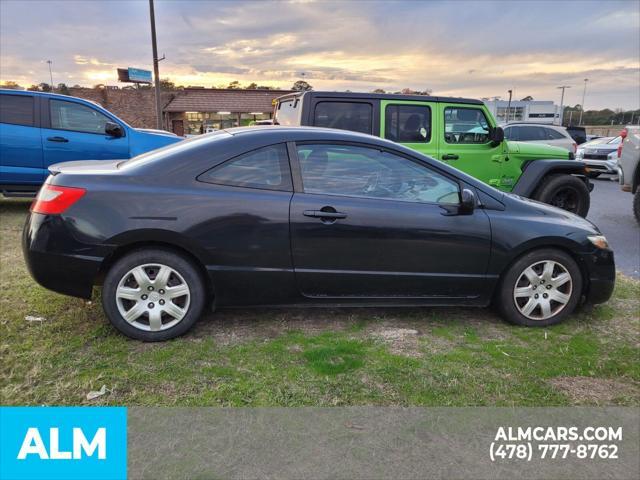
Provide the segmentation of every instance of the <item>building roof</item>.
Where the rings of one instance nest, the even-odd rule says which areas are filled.
[[[292,92],[288,90],[256,90],[234,89],[212,89],[196,88],[192,89],[186,88],[175,97],[165,108],[165,112],[237,112],[241,113],[260,112],[267,113],[273,110],[273,99]]]

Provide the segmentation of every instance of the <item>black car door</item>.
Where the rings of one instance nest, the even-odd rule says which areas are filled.
[[[296,282],[301,293],[307,297],[328,298],[395,298],[448,303],[453,299],[466,303],[480,302],[488,288],[485,281],[490,249],[491,234],[488,216],[480,208],[467,215],[458,215],[459,188],[458,181],[417,160],[374,148],[345,144],[299,143],[296,148],[300,184],[291,201],[290,218],[292,253]]]

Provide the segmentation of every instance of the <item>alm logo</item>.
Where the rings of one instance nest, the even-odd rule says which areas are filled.
[[[17,457],[18,460],[25,460],[29,454],[38,455],[41,460],[81,460],[83,451],[87,457],[91,457],[97,450],[97,458],[101,460],[106,460],[106,427],[99,427],[96,432],[91,441],[88,441],[82,429],[77,427],[72,428],[72,443],[73,447],[71,451],[60,451],[59,429],[54,427],[49,429],[49,450],[48,452],[38,427],[30,427],[27,431]]]
[[[127,409],[123,407],[0,407],[0,479],[5,480],[81,480],[123,480],[127,478]]]

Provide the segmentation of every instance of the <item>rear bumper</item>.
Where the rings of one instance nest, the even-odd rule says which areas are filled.
[[[29,214],[23,230],[22,241],[22,249],[27,267],[34,280],[44,287],[53,291],[67,295],[84,298],[91,298],[92,288],[101,266],[104,256],[98,254],[100,249],[80,242],[74,237],[64,219],[56,215]]]
[[[586,270],[588,280],[588,284],[585,293],[585,302],[591,304],[597,304],[606,302],[612,295],[615,285],[615,279],[616,273],[615,268],[614,255],[611,250],[598,250],[594,253],[589,255],[582,256],[582,263]]]

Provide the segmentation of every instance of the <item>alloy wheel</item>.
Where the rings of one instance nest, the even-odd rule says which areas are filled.
[[[145,264],[134,267],[123,276],[118,284],[115,295],[117,307],[124,320],[136,328],[146,331],[162,331],[173,327],[183,319],[188,311],[191,299],[189,286],[179,272],[169,266],[161,264]]]
[[[514,287],[513,294],[513,299],[519,312],[527,318],[533,320],[545,320],[559,314],[570,301],[573,287],[573,281],[568,269],[558,262],[550,260],[543,260],[535,263],[527,267],[520,275]]]

